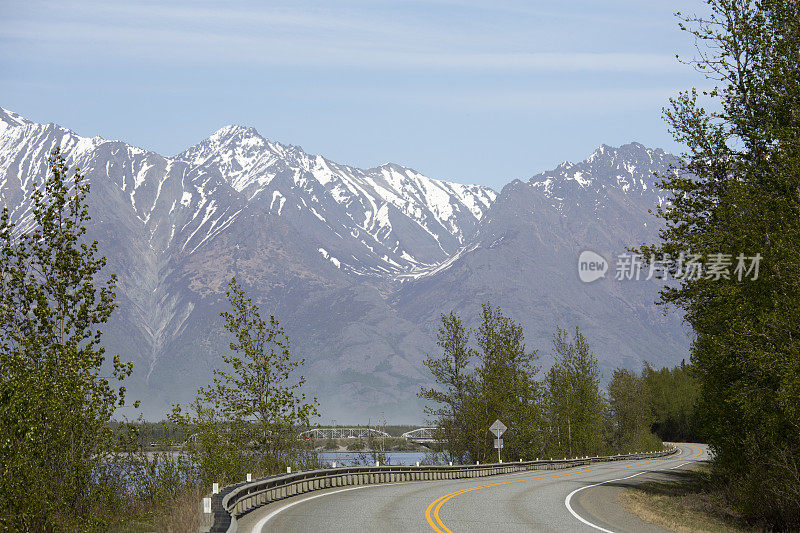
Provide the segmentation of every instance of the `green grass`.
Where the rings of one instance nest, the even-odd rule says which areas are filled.
[[[624,508],[645,521],[672,531],[697,533],[701,532],[728,533],[750,532],[758,530],[747,525],[737,513],[726,503],[723,491],[714,481],[708,465],[703,465],[695,469],[674,472],[675,479],[670,481],[649,482],[623,491],[619,498]]]
[[[148,533],[157,532],[157,528],[152,523],[135,520],[132,520],[109,530],[112,533]]]

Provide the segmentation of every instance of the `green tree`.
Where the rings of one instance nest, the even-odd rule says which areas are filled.
[[[728,484],[733,501],[745,516],[778,529],[800,528],[800,425],[800,226],[800,4],[794,0],[708,0],[709,16],[684,18],[682,25],[699,43],[700,56],[693,64],[717,85],[705,94],[714,104],[711,112],[699,106],[697,90],[688,91],[673,99],[665,115],[676,140],[687,145],[680,168],[663,179],[662,187],[673,191],[671,202],[657,210],[665,223],[661,244],[641,249],[655,259],[682,258],[694,253],[700,260],[720,259],[732,262],[729,276],[687,276],[681,260],[672,265],[669,274],[680,282],[662,290],[662,302],[682,307],[696,337],[692,346],[692,359],[700,384],[699,417],[714,454],[717,474]],[[760,257],[759,272],[738,270],[739,257]],[[745,268],[753,266],[753,260],[745,260]]]
[[[686,365],[683,361],[679,366],[657,370],[646,364],[642,374],[644,380],[649,401],[653,432],[663,440],[675,442],[696,442],[700,440],[695,411],[698,399],[699,387],[691,365]]]
[[[510,428],[504,436],[504,456],[509,459],[532,457],[543,445],[541,415],[541,385],[534,379],[538,369],[535,365],[537,354],[526,350],[522,328],[498,309],[486,304],[482,307],[480,326],[474,331],[476,347],[470,346],[470,333],[455,314],[443,315],[437,342],[442,349],[441,357],[429,357],[425,362],[438,384],[437,388],[422,388],[419,396],[436,403],[427,412],[439,429],[439,438],[445,443],[444,450],[452,461],[464,463],[497,460],[489,427],[496,419],[501,419]]]
[[[441,314],[441,325],[437,334],[437,343],[443,351],[440,357],[428,356],[424,363],[430,371],[439,387],[435,388],[422,387],[418,396],[434,403],[435,407],[426,406],[425,413],[439,429],[437,438],[446,443],[445,450],[449,459],[458,463],[469,463],[475,432],[475,417],[471,414],[474,402],[474,380],[468,368],[474,356],[474,352],[469,346],[469,335],[460,318],[451,311],[448,315]]]
[[[301,376],[295,378],[292,372],[305,363],[303,359],[294,360],[290,352],[288,339],[275,317],[270,315],[269,323],[261,318],[258,308],[245,293],[234,277],[230,282],[226,295],[233,308],[232,312],[221,313],[226,329],[234,336],[229,348],[234,353],[221,356],[225,367],[216,369],[210,386],[200,388],[193,406],[194,417],[182,413],[179,406],[173,411],[173,419],[185,425],[195,425],[198,429],[192,452],[200,459],[204,480],[229,481],[241,479],[243,471],[274,472],[288,464],[308,460],[309,453],[299,438],[299,428],[308,426],[312,417],[318,415],[316,398],[309,400],[301,390],[306,380]]]
[[[509,429],[503,436],[504,442],[503,456],[513,461],[524,457],[529,458],[543,447],[542,433],[541,386],[534,378],[540,369],[534,364],[538,358],[537,352],[526,350],[522,326],[503,314],[500,308],[493,308],[487,303],[482,306],[481,323],[476,333],[478,367],[475,372],[479,398],[477,403],[480,407],[478,427],[482,429],[480,456],[484,461],[494,457],[494,436],[488,428],[496,420],[500,418]]]
[[[115,355],[108,376],[103,373],[105,356],[99,327],[107,321],[115,307],[114,275],[103,284],[97,281],[106,262],[98,253],[98,242],[86,242],[86,224],[90,220],[86,201],[90,187],[76,168],[71,177],[65,160],[57,148],[48,159],[50,171],[43,185],[32,193],[31,223],[17,228],[10,220],[9,210],[4,207],[0,219],[0,436],[0,467],[3,481],[0,485],[0,526],[6,530],[33,531],[88,529],[93,505],[100,497],[100,470],[115,442],[109,421],[117,406],[124,404],[124,388],[114,383],[128,376],[132,369]]]
[[[660,449],[662,444],[656,436],[651,433],[651,426],[652,416],[650,391],[644,378],[636,373],[626,369],[616,369],[613,374],[608,386],[609,406],[613,430],[613,447],[623,453],[628,453]]]
[[[603,446],[602,424],[604,407],[604,401],[599,388],[600,375],[597,366],[597,361],[584,337],[576,326],[574,339],[570,339],[567,332],[558,327],[553,337],[555,356],[555,363],[548,372],[546,378],[548,412],[550,436],[548,448],[551,454],[571,456],[601,453]]]

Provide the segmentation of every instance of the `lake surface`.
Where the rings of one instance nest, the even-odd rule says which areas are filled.
[[[361,459],[365,458],[369,461],[372,457],[371,452],[358,453],[360,452],[320,452],[319,455],[321,460],[329,463],[336,462],[337,466],[350,466],[358,463],[363,465],[364,463]],[[385,452],[391,465],[404,465],[409,466],[424,460],[426,454],[423,452]]]

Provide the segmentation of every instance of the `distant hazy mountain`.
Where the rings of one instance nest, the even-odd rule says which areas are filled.
[[[506,185],[462,252],[434,273],[401,286],[392,299],[403,318],[414,318],[422,324],[435,324],[436,315],[452,308],[474,318],[478,302],[489,301],[503,308],[524,325],[529,347],[539,349],[544,367],[551,365],[551,337],[556,325],[569,329],[580,326],[593,348],[607,379],[616,365],[639,369],[644,359],[656,364],[674,363],[687,355],[688,341],[679,317],[655,305],[659,285],[645,281],[623,281],[615,281],[615,256],[630,246],[657,239],[656,220],[647,211],[665,200],[665,194],[654,185],[653,171],[666,173],[675,159],[667,154],[635,143],[616,148],[601,146],[587,160],[577,164],[565,162],[553,170],[535,176],[527,182],[516,180]],[[579,281],[576,260],[583,249],[599,252],[611,263],[606,278],[587,284]]]
[[[251,128],[230,125],[175,157],[165,157],[117,141],[81,137],[61,126],[36,124],[0,107],[0,199],[22,228],[30,223],[29,193],[45,177],[47,154],[60,145],[70,164],[80,167],[92,183],[90,236],[97,239],[118,279],[119,307],[104,335],[108,350],[135,362],[135,374],[128,386],[130,397],[141,399],[146,417],[159,418],[173,402],[184,402],[205,382],[228,342],[220,320],[226,282],[235,274],[266,313],[274,313],[287,328],[295,353],[304,357],[310,393],[319,397],[325,418],[356,422],[384,414],[390,420],[420,421],[422,416],[416,392],[429,377],[421,361],[434,351],[438,314],[455,308],[472,323],[481,302],[490,301],[524,324],[529,348],[540,348],[543,364],[548,362],[551,335],[555,325],[584,328],[606,374],[616,365],[638,367],[643,359],[656,363],[674,363],[687,355],[688,343],[679,318],[654,306],[657,286],[649,282],[622,282],[606,279],[583,285],[576,276],[577,255],[587,247],[610,257],[628,245],[656,238],[656,220],[646,212],[666,196],[654,185],[653,171],[665,172],[673,157],[635,143],[616,148],[602,146],[583,163],[565,163],[526,182],[512,181],[498,194],[488,188],[435,180],[393,163],[362,171],[264,138]]]

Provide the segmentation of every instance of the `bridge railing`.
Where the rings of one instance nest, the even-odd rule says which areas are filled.
[[[391,438],[391,435],[383,431],[372,428],[364,427],[337,427],[326,428],[315,428],[301,432],[299,435],[301,438],[306,437],[326,439],[329,438],[366,438],[370,437],[377,438]]]
[[[235,533],[237,529],[237,519],[257,508],[297,495],[318,490],[336,487],[416,481],[426,481],[483,477],[530,470],[550,470],[568,468],[599,462],[660,457],[675,454],[677,447],[667,451],[575,459],[547,460],[477,465],[433,466],[366,466],[331,468],[277,475],[224,487],[219,493],[211,495],[211,513],[203,512],[199,532],[204,533]]]
[[[435,435],[439,428],[433,427],[423,427],[412,430],[406,432],[401,435],[402,438],[411,439],[432,439]]]

